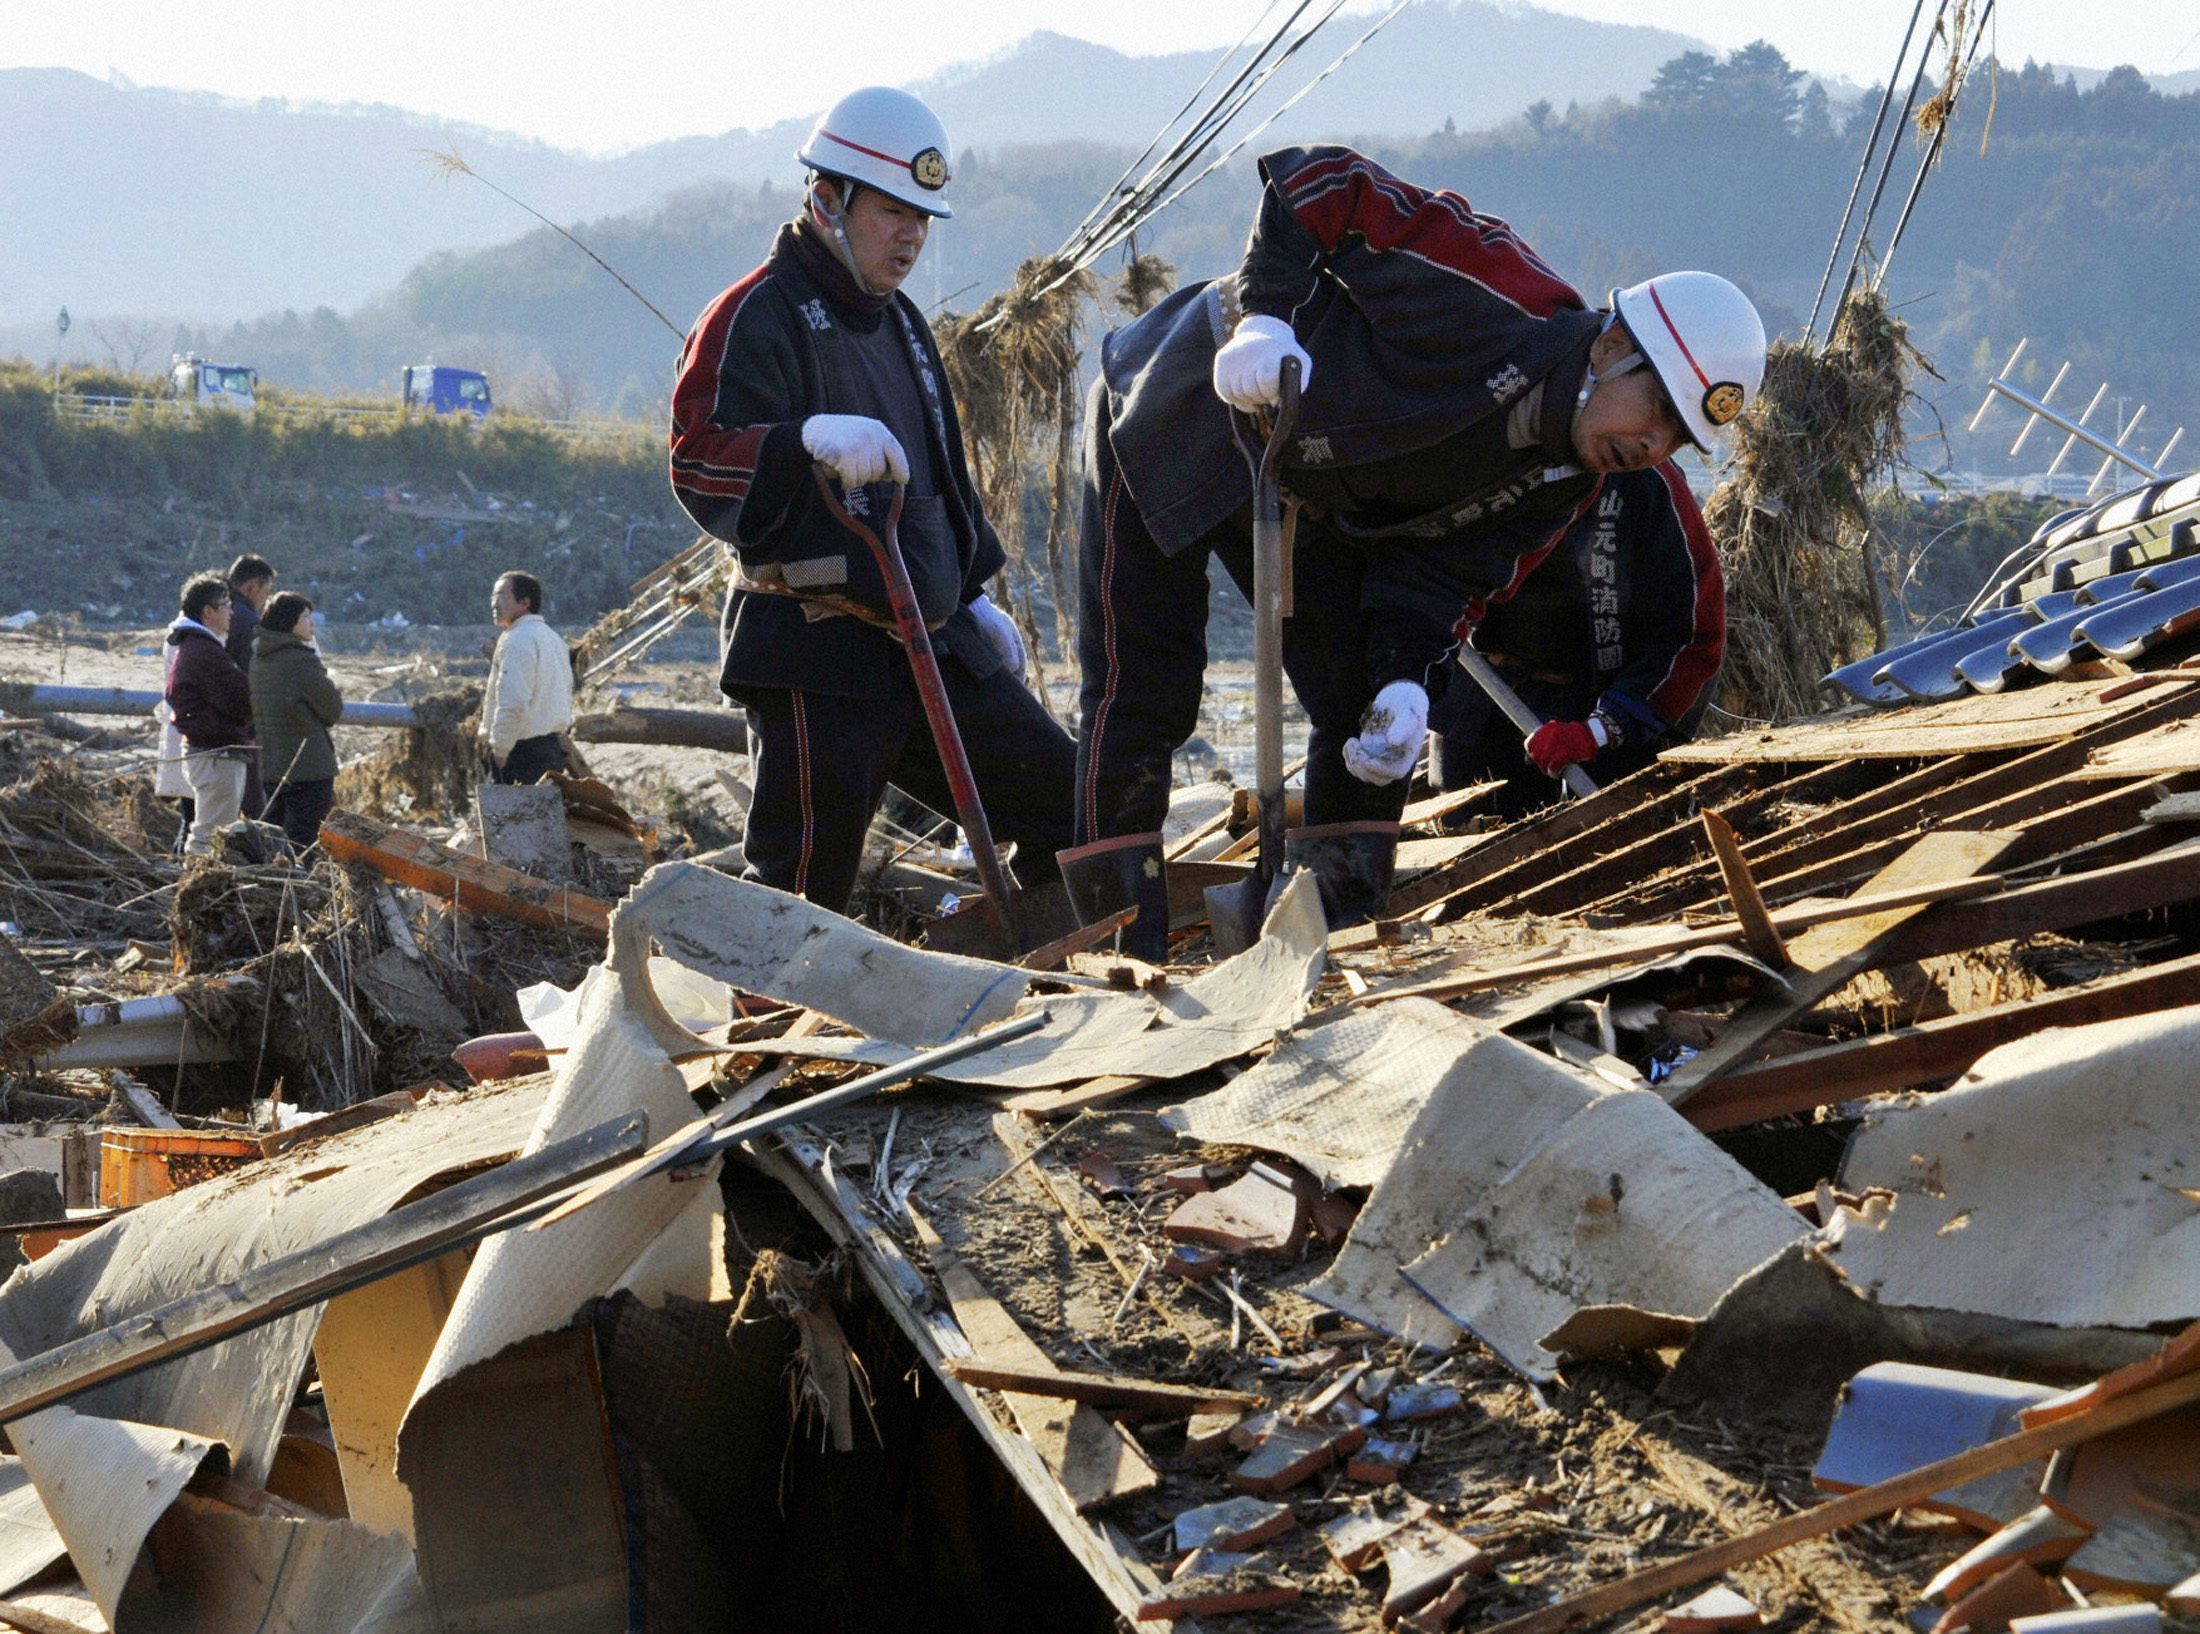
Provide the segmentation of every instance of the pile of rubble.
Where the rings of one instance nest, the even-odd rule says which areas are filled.
[[[2200,1022],[2200,674],[2169,641],[2139,665],[2075,658],[2055,682],[1705,742],[1528,823],[1479,820],[1486,788],[1418,800],[1384,916],[1331,935],[1310,879],[1289,878],[1249,951],[1215,959],[1200,889],[1243,876],[1251,815],[1223,789],[1187,790],[1171,820],[1172,962],[1153,968],[1074,935],[1015,965],[911,946],[698,861],[650,862],[650,831],[599,790],[499,791],[466,837],[338,813],[313,871],[245,859],[186,874],[124,823],[33,814],[37,769],[0,794],[0,835],[27,964],[0,963],[18,1105],[173,1112],[170,1067],[56,1068],[142,997],[178,1000],[162,1048],[279,1051],[297,1082],[185,1164],[150,1130],[107,1129],[98,1159],[163,1168],[172,1189],[137,1206],[34,1221],[0,1305],[0,1624],[29,1629],[716,1629],[740,1623],[1105,1628],[1120,1619],[1284,1630],[1471,1627],[1540,1634],[1631,1615],[1663,1629],[2147,1630],[2200,1610],[2200,1109],[2188,1087]],[[79,913],[101,933],[101,1014],[57,929]],[[956,859],[935,849],[909,889],[936,893]]]

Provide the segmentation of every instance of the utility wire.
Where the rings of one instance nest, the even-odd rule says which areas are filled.
[[[1067,281],[1182,197],[1226,163],[1331,75],[1413,2],[1400,0],[1329,64],[1237,142],[1181,185],[1173,185],[1198,157],[1198,150],[1188,151],[1154,189],[1150,189],[1134,211],[1119,210],[1057,254],[1071,263],[1048,288]],[[1333,3],[1325,14],[1294,40],[1229,112],[1232,117],[1342,6]]]
[[[1325,69],[1237,142],[1192,178],[1159,202],[1125,233],[1171,206],[1246,147],[1322,82],[1339,70],[1345,62],[1414,1],[1399,0],[1397,4],[1356,40]],[[1117,234],[1100,243],[1090,254],[1096,259],[1124,235]]]
[[[1081,265],[1089,264],[1089,252],[1095,244],[1111,243],[1141,225],[1152,214],[1154,202],[1187,169],[1285,65],[1341,8],[1345,0],[1330,0],[1325,11],[1264,64],[1264,58],[1307,8],[1303,3],[1268,42],[1261,56],[1247,63],[1230,85],[1139,181],[1130,193],[1065,243],[1056,255]]]
[[[1892,100],[1893,91],[1926,0],[1915,0],[1911,16],[1886,83],[1833,244],[1813,302],[1804,337],[1806,344],[1814,331],[1821,307],[1843,244]]]
[[[1899,217],[1878,265],[1871,287],[1876,291],[1883,288],[1888,270],[1929,172],[1937,162],[1948,130],[1953,121],[1962,81],[1968,77],[1984,39],[1987,26],[1994,12],[1995,0],[1986,0],[1955,85],[1950,88],[1948,106],[1919,165]]]
[[[1900,145],[1898,137],[1889,141],[1882,165],[1857,233],[1841,292],[1828,320],[1830,332],[1855,285],[1871,222],[1882,199]],[[1908,127],[1915,102],[1930,60],[1930,40],[1943,36],[1949,0],[1939,0],[1934,25],[1911,80],[1896,132]]]
[[[1126,185],[1145,163],[1236,54],[1243,50],[1268,16],[1272,15],[1283,0],[1271,0],[1242,37],[1218,58],[1206,77],[1191,93],[1117,179],[1103,193],[1100,199],[1071,232],[1071,240],[1077,239],[1109,205],[1110,201],[1130,191]],[[1299,5],[1278,31],[1278,35],[1305,10],[1311,0],[1301,0]],[[1270,46],[1263,46],[1252,60],[1257,62]]]

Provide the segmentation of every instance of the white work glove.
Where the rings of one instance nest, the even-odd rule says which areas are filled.
[[[817,414],[803,421],[801,432],[804,448],[813,458],[830,469],[845,487],[873,483],[889,475],[897,482],[907,483],[909,473],[905,451],[888,427],[872,417],[855,415]]]
[[[1428,729],[1429,697],[1423,686],[1411,681],[1395,681],[1381,688],[1362,719],[1360,735],[1346,741],[1342,753],[1348,771],[1362,781],[1380,787],[1411,776],[1422,750]]]
[[[1025,667],[1027,654],[1023,637],[1013,619],[983,592],[968,605],[981,628],[1012,672],[1021,675]]]
[[[1216,394],[1231,407],[1248,413],[1279,403],[1281,364],[1287,356],[1299,360],[1301,390],[1311,384],[1311,358],[1296,340],[1289,325],[1279,318],[1257,313],[1243,317],[1229,340],[1216,353],[1211,374]]]

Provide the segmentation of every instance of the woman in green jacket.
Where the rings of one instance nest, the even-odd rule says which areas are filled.
[[[342,711],[342,696],[327,673],[314,642],[314,604],[301,593],[286,590],[271,597],[261,612],[250,673],[255,720],[260,730],[262,765],[268,789],[266,820],[280,824],[293,845],[302,851],[316,843],[320,825],[332,806],[337,761],[330,732]]]

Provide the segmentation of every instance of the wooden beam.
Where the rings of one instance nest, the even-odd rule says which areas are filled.
[[[1160,1479],[1134,1441],[1095,1408],[1073,1400],[1067,1406],[1044,1395],[1004,1389],[1002,1397],[1023,1433],[1056,1478],[1074,1510],[1080,1513],[1155,1488]],[[1008,1311],[956,1255],[914,1207],[908,1213],[954,1315],[978,1362],[990,1362],[1012,1370],[1050,1374],[1058,1373],[1049,1357],[1027,1336]]]
[[[2080,1026],[2200,1002],[2200,956],[2192,956],[1984,1010],[1942,1018],[1866,1038],[1801,1051],[1741,1068],[1703,1089],[1679,1110],[1698,1129],[1715,1132],[1823,1106],[1958,1077],[1988,1050],[2052,1027]]]
[[[1766,874],[1769,856],[1808,837],[1870,821],[1889,807],[1900,805],[1994,764],[1990,756],[1959,756],[1951,760],[1937,761],[1890,779],[1884,778],[1857,794],[1811,815],[1806,822],[1785,824],[1743,841],[1743,855],[1757,876]],[[1652,878],[1646,870],[1615,888],[1611,895],[1583,907],[1636,922],[1667,918],[1712,899],[1718,888],[1707,861],[1699,857],[1695,865],[1647,886],[1639,882]],[[1900,763],[1844,761],[1839,766],[1889,769]],[[1782,783],[1765,792],[1777,795],[1790,786]]]
[[[2041,933],[2066,931],[2200,899],[2200,852],[2189,842],[2131,862],[2016,886],[1989,898],[1951,905],[1905,927],[1889,952],[1889,962],[1910,962]]]
[[[1818,927],[1799,939],[1791,951],[1793,964],[1780,983],[1764,987],[1738,1009],[1712,1044],[1653,1087],[1669,1104],[1680,1105],[1706,1084],[1745,1062],[1766,1039],[1872,965],[1877,955],[1892,942],[1906,920],[1932,909],[1914,906]],[[1870,889],[1894,890],[1988,867],[2016,841],[2013,834],[1954,830],[1924,835],[1872,880]]]
[[[1187,1416],[1195,1412],[1255,1411],[1266,1406],[1266,1398],[1256,1394],[1155,1382],[1137,1378],[1035,1367],[1018,1367],[987,1360],[969,1361],[951,1359],[944,1363],[945,1372],[964,1383],[997,1391],[1049,1396],[1102,1408]]]
[[[607,934],[610,905],[564,886],[548,884],[519,871],[436,844],[416,834],[345,810],[331,811],[318,836],[322,847],[336,861],[357,865],[471,911],[548,928],[577,928],[601,936]]]
[[[1954,1486],[2022,1466],[2063,1447],[2077,1445],[2200,1400],[2200,1372],[2182,1374],[2108,1401],[2085,1413],[2026,1429],[1794,1514],[1761,1529],[1707,1547],[1672,1562],[1635,1571],[1627,1577],[1493,1626],[1483,1634],[1557,1634],[1641,1605],[1801,1542],[1879,1517]]]
[[[1663,936],[1449,977],[1373,989],[1348,1003],[1375,1003],[1402,997],[1445,999],[1499,987],[1526,985],[1540,980],[1613,966],[1646,962],[1674,953],[1736,941],[1737,926],[1725,922],[1676,930]],[[1881,893],[1865,893],[1849,899],[1771,909],[1770,920],[1779,931],[1790,933],[1861,916],[1928,904],[1959,902],[1993,895],[2007,887],[2003,875],[1984,874]]]
[[[1392,917],[1418,912],[1482,877],[1485,872],[1508,868],[1525,858],[1546,853],[1612,817],[1627,813],[1640,805],[1651,788],[1662,789],[1670,785],[1684,786],[1722,776],[1725,769],[1680,768],[1661,762],[1642,773],[1606,787],[1588,799],[1570,802],[1503,830],[1474,852],[1393,892],[1385,912]]]
[[[1700,816],[1726,886],[1727,894],[1751,952],[1775,969],[1784,969],[1790,962],[1784,941],[1773,922],[1741,851],[1735,831],[1719,813],[1706,807]]]

